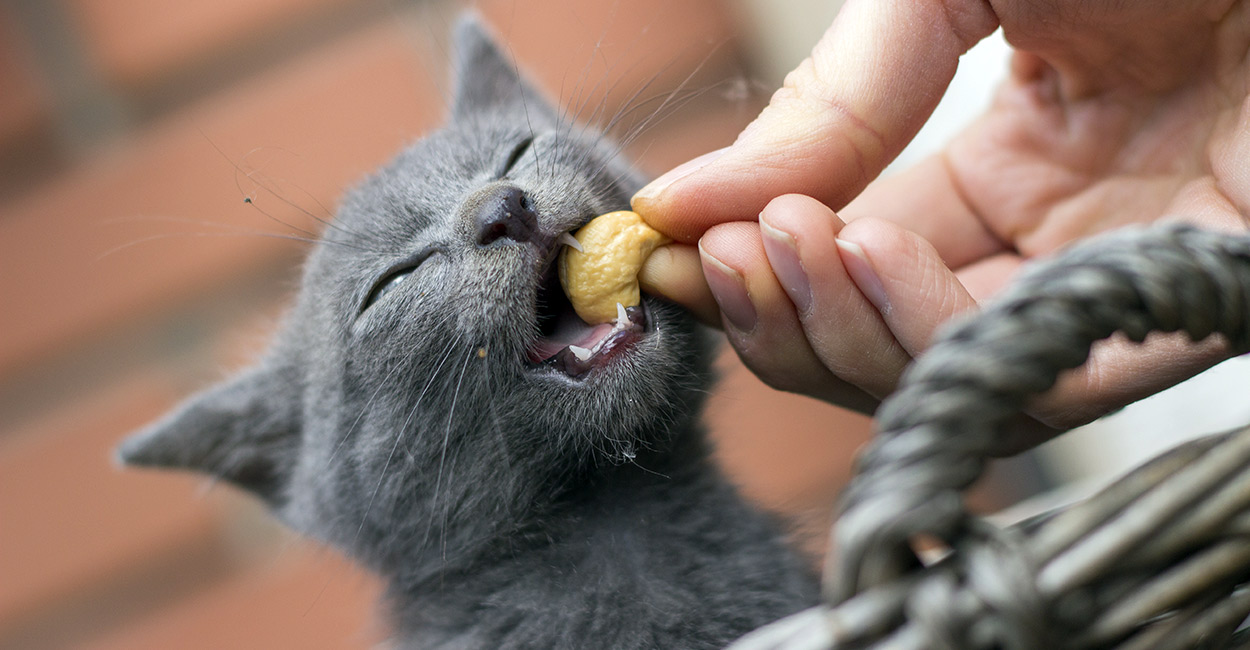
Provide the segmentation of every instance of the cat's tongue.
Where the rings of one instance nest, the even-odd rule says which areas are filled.
[[[593,349],[614,330],[614,325],[609,323],[592,326],[575,317],[569,318],[562,318],[560,323],[551,336],[538,339],[531,347],[528,353],[530,361],[537,363],[550,359],[569,346],[573,345],[588,350]]]

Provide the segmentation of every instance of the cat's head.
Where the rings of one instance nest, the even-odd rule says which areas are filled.
[[[257,366],[193,398],[163,420],[123,444],[119,455],[130,464],[191,468],[225,479],[259,494],[293,525],[384,566],[396,560],[387,545],[439,538],[445,551],[497,527],[514,526],[525,511],[599,472],[671,448],[673,435],[689,435],[708,380],[707,351],[687,313],[647,296],[625,325],[588,326],[573,313],[553,271],[561,236],[604,212],[625,208],[641,181],[610,142],[571,123],[524,82],[473,18],[457,26],[456,89],[448,124],[411,146],[349,194],[307,262],[301,290],[269,352]],[[596,351],[581,361],[566,348],[571,343]]]

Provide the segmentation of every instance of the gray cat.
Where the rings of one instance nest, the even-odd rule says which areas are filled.
[[[289,526],[339,548],[386,578],[397,646],[407,648],[718,648],[757,626],[815,603],[818,591],[808,564],[786,547],[776,523],[746,503],[713,465],[697,418],[709,380],[709,349],[687,312],[649,297],[620,324],[590,327],[574,315],[552,271],[561,236],[601,213],[624,208],[641,181],[603,137],[581,135],[520,78],[474,19],[467,18],[456,29],[458,79],[449,125],[419,141],[349,194],[307,262],[301,290],[270,350],[257,366],[191,400],[119,449],[126,464],[194,469],[225,479],[260,496]],[[571,343],[594,351],[585,360],[569,352]]]

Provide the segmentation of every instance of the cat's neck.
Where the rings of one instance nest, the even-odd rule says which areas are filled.
[[[627,457],[597,460],[557,475],[543,473],[542,467],[513,467],[514,480],[497,484],[498,489],[475,504],[492,512],[469,518],[473,525],[458,528],[452,525],[423,537],[397,556],[400,565],[383,569],[393,578],[394,588],[415,595],[439,590],[462,575],[476,582],[474,576],[483,566],[510,564],[530,555],[541,555],[574,539],[580,544],[597,531],[613,530],[635,520],[657,531],[671,525],[680,528],[682,522],[653,514],[677,504],[690,505],[709,499],[737,502],[739,497],[719,473],[700,434],[680,438],[661,451],[639,448]],[[665,535],[679,535],[681,531],[670,531]]]
[[[545,647],[535,621],[544,621],[554,639],[569,633],[584,639],[584,631],[560,630],[577,611],[581,621],[628,628],[628,634],[637,636],[639,624],[661,629],[707,618],[710,612],[736,612],[735,604],[724,602],[726,594],[777,593],[777,583],[791,585],[780,592],[796,602],[814,597],[814,584],[804,563],[787,550],[775,524],[744,501],[699,448],[680,462],[669,461],[654,467],[632,463],[613,467],[584,482],[543,513],[530,529],[483,546],[477,558],[461,558],[432,573],[393,576],[391,594],[399,629],[419,647],[461,647],[493,647],[523,620],[537,647]],[[652,608],[656,599],[675,599],[670,613],[638,612],[636,608]],[[777,602],[764,607],[761,616],[769,616],[769,606],[793,611],[793,604],[773,595]],[[589,617],[585,608],[601,608],[602,612]],[[743,575],[740,567],[750,567],[750,575]]]

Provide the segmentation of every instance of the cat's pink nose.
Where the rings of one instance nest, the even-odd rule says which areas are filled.
[[[501,239],[506,239],[519,243],[531,242],[539,236],[538,225],[538,217],[528,197],[518,188],[507,185],[501,185],[491,189],[491,194],[482,201],[476,220],[478,236],[477,241],[478,245],[485,246]]]

